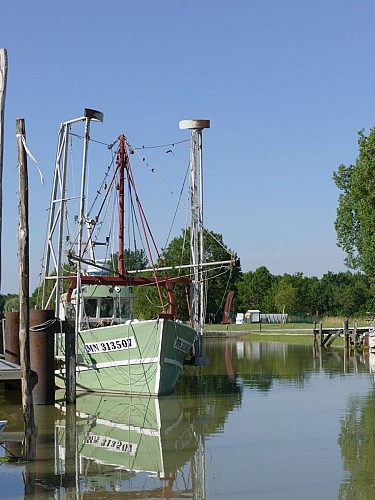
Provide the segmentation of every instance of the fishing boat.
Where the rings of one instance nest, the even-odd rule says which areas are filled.
[[[191,130],[190,167],[191,197],[191,258],[189,275],[170,278],[158,252],[138,195],[130,162],[130,154],[134,152],[123,133],[109,147],[115,154],[91,200],[86,185],[89,174],[87,153],[90,140],[90,124],[94,121],[103,121],[103,113],[85,108],[83,117],[62,123],[60,127],[49,216],[43,271],[43,310],[55,306],[55,314],[63,326],[56,336],[56,357],[58,364],[55,374],[56,386],[65,388],[67,375],[65,335],[67,324],[74,324],[75,344],[76,389],[88,391],[148,395],[163,395],[172,392],[184,363],[200,365],[206,363],[203,340],[205,311],[202,205],[202,129],[210,127],[209,120],[182,120],[179,128]],[[126,195],[129,212],[138,211],[138,227],[143,229],[142,240],[149,252],[148,261],[150,265],[148,269],[129,270],[125,268],[124,247],[125,238],[124,219]],[[74,127],[84,124],[83,146],[80,191],[75,197],[69,193],[68,160]],[[133,317],[134,286],[151,286],[157,288],[161,308],[152,320],[140,320]],[[110,265],[109,259],[97,256],[101,248],[108,249],[111,235],[100,241],[98,234],[103,224],[104,214],[110,213],[117,216],[117,269]],[[178,282],[190,287],[191,322],[185,323],[177,318],[172,284]],[[73,201],[77,206],[73,219],[68,211]],[[99,202],[96,215],[93,211],[94,202]],[[156,250],[156,258],[151,256],[151,249]],[[67,229],[72,222],[75,230]],[[118,208],[113,209],[115,201]]]

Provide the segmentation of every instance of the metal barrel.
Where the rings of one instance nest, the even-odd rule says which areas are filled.
[[[33,402],[37,405],[43,405],[54,404],[55,400],[54,360],[54,336],[56,329],[56,323],[47,323],[55,318],[55,314],[53,310],[38,310],[36,309],[29,312],[30,324],[30,364],[31,370],[37,373],[37,382],[33,389]]]
[[[16,364],[20,365],[20,359],[19,336],[19,312],[5,312],[5,360]]]

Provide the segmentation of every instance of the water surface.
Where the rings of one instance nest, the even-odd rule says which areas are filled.
[[[309,346],[258,341],[208,339],[206,343],[210,366],[199,369],[188,367],[180,378],[173,395],[161,398],[114,397],[84,394],[78,398],[76,408],[64,404],[63,393],[57,393],[56,407],[35,407],[37,430],[37,462],[28,464],[0,463],[0,498],[109,498],[143,498],[208,499],[213,498],[296,499],[373,498],[375,451],[374,443],[375,421],[375,399],[372,355],[360,353],[347,357],[342,350],[320,351]],[[5,436],[9,438],[0,448],[0,457],[21,456],[23,447],[17,441],[23,428],[22,410],[18,401],[7,398],[0,406],[0,420],[8,420]]]

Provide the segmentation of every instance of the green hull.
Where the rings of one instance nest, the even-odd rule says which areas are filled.
[[[164,395],[173,391],[179,374],[186,358],[196,337],[196,332],[188,326],[172,320],[159,318],[154,320],[146,321],[129,321],[124,324],[94,328],[80,331],[77,337],[77,354],[76,385],[78,390],[127,394],[154,395]],[[65,388],[65,369],[61,368],[55,372],[57,387]],[[64,351],[63,346],[59,352],[60,358]]]

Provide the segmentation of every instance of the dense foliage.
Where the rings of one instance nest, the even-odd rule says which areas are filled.
[[[364,316],[366,312],[374,310],[374,290],[368,277],[361,273],[342,272],[338,273],[327,272],[321,278],[304,276],[302,273],[278,275],[272,275],[265,267],[261,267],[255,271],[244,273],[237,284],[236,311],[244,312],[248,309],[257,309],[265,313],[285,313],[297,315],[330,316]]]
[[[231,274],[226,273],[209,283],[207,315],[206,321],[221,322],[226,295],[230,289],[235,291],[234,299],[232,304],[231,313],[244,312],[249,309],[258,309],[263,313],[287,313],[291,315],[336,316],[356,317],[365,316],[368,311],[375,311],[375,288],[370,279],[362,273],[343,272],[337,273],[328,272],[320,278],[304,276],[302,273],[278,275],[272,275],[264,265],[255,271],[241,273],[238,259],[237,264]],[[158,301],[156,287],[135,287],[137,295],[134,309],[135,317],[152,317],[155,313],[155,306]],[[179,317],[186,320],[188,314],[186,306],[185,291],[182,285],[177,285],[175,289]],[[17,309],[18,297],[14,294],[0,295],[0,312]],[[166,264],[174,260],[165,252]],[[169,300],[165,294],[165,301]],[[217,255],[218,261],[221,255]]]

